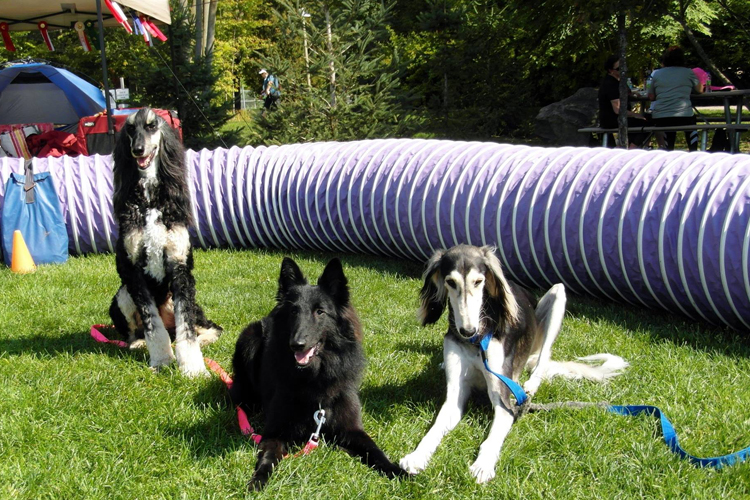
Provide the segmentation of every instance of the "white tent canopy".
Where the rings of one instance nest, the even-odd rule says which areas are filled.
[[[96,0],[0,0],[0,20],[8,23],[10,31],[28,31],[37,30],[37,23],[43,20],[47,22],[50,29],[71,29],[76,21],[97,20]],[[149,16],[156,22],[171,24],[171,20],[168,0],[116,0],[124,8],[129,8]],[[104,0],[101,0],[105,26],[118,26],[117,21],[112,17],[104,4]]]

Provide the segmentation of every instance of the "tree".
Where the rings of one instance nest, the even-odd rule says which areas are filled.
[[[401,116],[401,112],[396,102],[396,93],[399,85],[398,72],[387,26],[391,5],[376,0],[306,1],[304,13],[299,2],[280,0],[274,14],[278,34],[273,45],[262,59],[263,65],[280,78],[282,93],[279,110],[268,114],[260,123],[255,140],[266,143],[294,142],[316,140],[346,140],[388,136],[398,134]],[[306,39],[308,44],[309,65],[304,56]]]

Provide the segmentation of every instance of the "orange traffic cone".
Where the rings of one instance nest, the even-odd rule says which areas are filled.
[[[35,264],[21,233],[20,230],[15,230],[13,234],[11,264],[11,271],[22,274],[34,272],[36,268]]]

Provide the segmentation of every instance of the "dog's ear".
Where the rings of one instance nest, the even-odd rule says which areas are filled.
[[[329,261],[324,270],[317,283],[320,288],[333,297],[335,301],[339,306],[344,307],[349,304],[349,297],[348,280],[344,274],[341,262],[338,258],[334,258]]]
[[[500,262],[496,255],[494,246],[482,246],[481,250],[485,263],[489,270],[487,278],[486,289],[490,295],[500,300],[503,306],[503,320],[506,325],[515,325],[519,319],[519,306],[507,280],[504,275]]]
[[[423,276],[424,283],[420,293],[420,306],[418,310],[418,319],[423,326],[437,322],[445,309],[447,301],[447,296],[443,282],[443,277],[440,272],[440,266],[441,260],[445,252],[444,250],[438,250],[432,256],[426,264]]]
[[[301,270],[294,260],[285,256],[282,262],[280,274],[278,283],[277,302],[281,302],[292,287],[307,284],[307,282]]]
[[[137,168],[131,164],[134,162],[130,148],[130,139],[127,133],[127,124],[125,124],[119,132],[116,137],[113,153],[113,204],[115,213],[120,213],[124,207],[122,206],[127,198],[130,187],[137,180]]]

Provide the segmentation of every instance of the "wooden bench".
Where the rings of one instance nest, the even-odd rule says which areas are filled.
[[[750,123],[746,124],[727,124],[723,122],[718,124],[703,123],[692,125],[668,126],[658,127],[654,126],[632,127],[627,128],[628,134],[635,133],[674,132],[696,130],[701,131],[701,136],[700,149],[705,151],[707,140],[707,134],[709,130],[716,130],[725,129],[728,131],[738,132],[750,130]],[[578,129],[578,133],[594,133],[603,135],[602,146],[607,147],[608,139],[608,135],[612,133],[618,133],[620,129],[614,128],[589,127]]]

